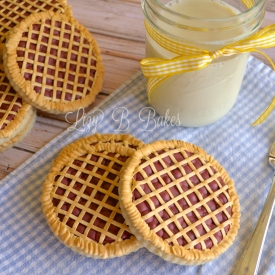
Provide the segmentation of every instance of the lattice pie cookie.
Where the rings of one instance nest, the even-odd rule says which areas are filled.
[[[70,6],[67,5],[67,1],[63,0],[1,0],[0,5],[0,11],[1,15],[0,20],[0,61],[2,58],[2,51],[8,35],[9,31],[11,30],[19,23],[30,15],[34,13],[50,10],[54,12],[58,12],[65,13],[70,15],[72,14]]]
[[[131,157],[121,177],[120,186],[120,201],[126,222],[141,244],[164,259],[178,264],[191,265],[197,265],[202,264],[215,258],[225,251],[232,243],[238,231],[240,214],[238,197],[234,188],[234,184],[222,166],[202,149],[194,145],[180,141],[158,141],[141,148]]]
[[[136,238],[130,231],[124,220],[119,204],[118,189],[118,182],[120,178],[121,171],[126,161],[136,151],[118,144],[102,143],[94,145],[90,145],[85,139],[80,139],[81,142],[73,143],[63,150],[57,158],[44,184],[41,197],[43,210],[49,225],[56,237],[73,250],[84,255],[96,258],[107,258],[116,257],[128,254],[141,248]]]
[[[10,85],[9,81],[6,76],[5,72],[0,70],[0,152],[2,152],[13,146],[17,143],[29,132],[33,125],[36,117],[36,113],[35,109],[20,98]]]
[[[50,11],[31,15],[18,24],[10,33],[4,51],[4,62],[5,70],[14,88],[23,99],[37,108],[46,111],[53,113],[65,113],[70,111],[74,111],[81,107],[86,107],[93,102],[97,93],[101,90],[103,79],[103,67],[102,60],[98,46],[95,40],[86,28],[78,23],[73,17]]]

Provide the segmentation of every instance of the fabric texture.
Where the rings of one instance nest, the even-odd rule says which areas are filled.
[[[268,152],[275,138],[275,132],[274,128],[275,116],[275,111],[260,125],[253,127],[251,125],[261,112],[267,107],[275,92],[275,73],[269,68],[255,58],[250,57],[241,90],[236,103],[226,117],[211,125],[199,128],[189,128],[165,125],[164,119],[155,114],[148,104],[145,88],[145,79],[140,71],[130,79],[96,108],[83,116],[81,121],[76,124],[71,124],[69,128],[50,142],[18,168],[0,182],[0,275],[13,274],[128,274],[156,274],[160,275],[171,274],[199,275],[204,274],[232,274],[241,255],[251,235],[259,216],[272,181],[274,170],[268,163]],[[147,143],[160,139],[178,139],[193,143],[201,147],[223,165],[233,180],[240,199],[241,211],[241,227],[234,243],[226,252],[216,259],[206,264],[199,266],[181,266],[167,262],[143,248],[127,256],[105,260],[96,260],[79,255],[62,244],[52,233],[42,212],[40,199],[42,185],[54,159],[64,146],[83,136],[95,133],[129,133]],[[274,274],[275,270],[275,220],[273,216],[269,227],[258,274],[265,275]]]

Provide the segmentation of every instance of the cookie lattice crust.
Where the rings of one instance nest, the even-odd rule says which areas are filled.
[[[13,89],[10,84],[4,72],[0,71],[0,130],[3,130],[14,118],[18,113],[18,111],[22,106],[23,102],[22,100]]]
[[[75,235],[90,239],[96,242],[104,244],[116,241],[121,242],[122,240],[130,238],[131,235],[122,215],[119,205],[118,190],[118,183],[120,171],[128,157],[122,156],[118,154],[103,151],[77,157],[73,162],[63,168],[58,174],[53,185],[53,189],[52,193],[55,210],[59,218],[63,223],[67,224],[70,231]]]
[[[228,187],[224,182],[218,172],[198,154],[194,154],[178,148],[173,150],[167,149],[152,153],[147,160],[143,159],[134,176],[135,180],[133,195],[134,199],[134,203],[144,219],[151,229],[160,237],[164,239],[171,245],[179,245],[183,246],[187,249],[195,249],[204,250],[218,244],[226,235],[230,227],[231,222],[232,209],[231,211],[232,202],[228,193]]]
[[[53,113],[65,113],[71,111],[75,111],[80,107],[84,108],[91,104],[102,87],[103,79],[103,65],[102,60],[98,46],[95,40],[86,28],[77,22],[73,17],[49,11],[31,15],[19,24],[13,31],[9,37],[4,50],[4,64],[7,75],[12,85],[22,98],[37,108],[46,111]]]
[[[68,101],[68,102],[83,98],[90,93],[90,89],[84,87],[92,87],[96,71],[96,58],[89,43],[72,24],[61,20],[52,20],[48,19],[38,24],[33,24],[28,32],[24,32],[17,48],[17,62],[22,74],[26,80],[33,83],[35,92],[42,95],[53,101],[60,102]]]
[[[144,146],[135,152],[127,163],[120,181],[120,200],[125,219],[132,233],[136,236],[140,243],[152,252],[171,262],[186,265],[197,265],[202,264],[215,258],[225,251],[232,243],[237,233],[239,226],[240,210],[238,198],[233,182],[224,168],[211,156],[198,146],[183,141],[172,140],[168,141],[157,141]]]
[[[6,1],[1,1],[0,8],[0,43],[5,43],[9,31],[13,29],[16,25],[31,14],[40,12],[50,10],[54,12],[61,12],[63,13],[70,8],[66,5],[66,1],[48,0],[8,0],[10,1],[4,0]]]
[[[15,91],[11,85],[4,71],[0,70],[0,138],[10,138],[20,126],[22,122],[30,111],[32,107],[28,104],[22,100],[22,99]]]
[[[107,139],[111,139],[111,135],[96,135],[91,138],[82,138],[66,147],[57,158],[43,186],[42,199],[43,211],[46,217],[50,227],[54,233],[62,242],[73,250],[90,257],[99,258],[105,258],[116,257],[128,254],[140,248],[140,244],[127,226],[120,207],[119,198],[119,180],[125,163],[135,150],[118,144],[108,143]],[[99,143],[93,146],[88,143],[101,138],[102,143]]]

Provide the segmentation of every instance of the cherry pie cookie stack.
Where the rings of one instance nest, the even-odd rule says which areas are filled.
[[[97,43],[88,30],[73,18],[72,11],[66,0],[3,0],[0,4],[0,75],[1,79],[0,102],[0,152],[14,145],[24,137],[32,127],[34,123],[37,109],[56,114],[73,112],[86,107],[94,102],[96,96],[102,88],[104,70],[99,48]]]
[[[126,162],[135,151],[132,147],[140,148],[143,144],[139,141],[128,135],[96,135],[91,137],[81,139],[64,148],[55,161],[51,170],[44,184],[41,198],[43,210],[49,225],[55,236],[66,245],[75,251],[88,257],[101,258],[111,258],[126,255],[140,248],[139,243],[126,224],[119,203],[118,187],[121,173]]]
[[[36,110],[32,106],[28,104],[20,97],[18,95],[11,86],[7,77],[4,71],[0,70],[0,153],[8,149],[18,143],[31,129],[35,121],[36,115]]]
[[[238,231],[240,214],[238,197],[232,181],[222,166],[202,149],[194,145],[180,141],[158,141],[143,147],[134,153],[128,162],[121,177],[119,189],[121,206],[126,222],[141,244],[151,251],[164,259],[178,264],[191,265],[199,265],[216,258],[231,245]]]

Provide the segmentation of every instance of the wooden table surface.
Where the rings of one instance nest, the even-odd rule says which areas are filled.
[[[114,91],[131,76],[140,69],[139,62],[144,56],[145,48],[144,44],[145,40],[145,34],[143,22],[143,14],[141,8],[140,0],[67,0],[72,7],[74,17],[87,27],[97,41],[101,50],[102,55],[105,68],[105,75],[103,89],[89,109],[93,108]],[[29,135],[13,148],[5,152],[0,154],[0,179],[3,178],[29,158],[33,154],[71,125],[64,120],[64,116],[59,116],[38,112],[38,116],[35,124]],[[266,10],[263,26],[275,23],[275,0],[269,0]],[[275,48],[266,51],[275,63]],[[261,56],[256,56],[269,66],[268,62]]]

